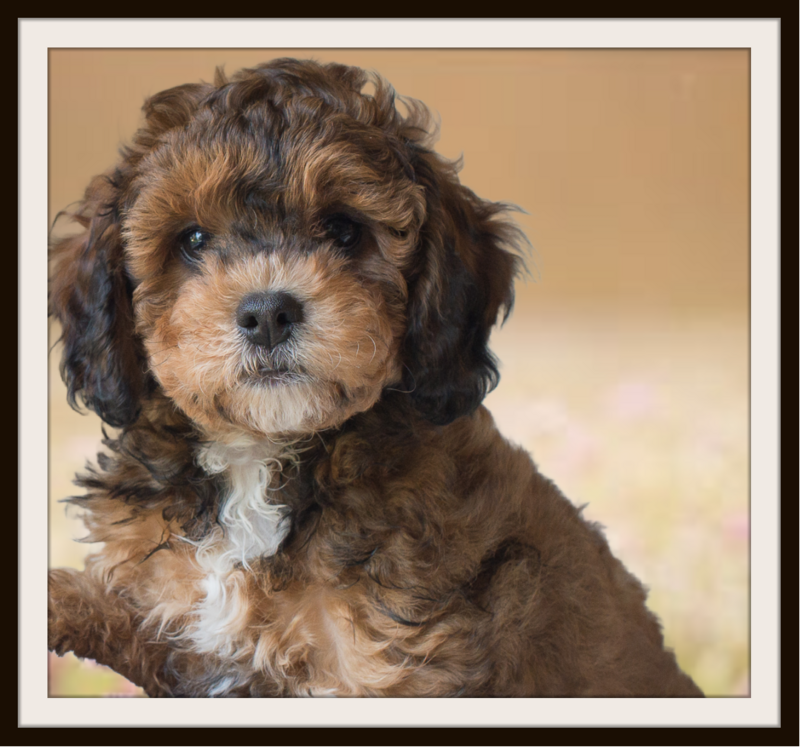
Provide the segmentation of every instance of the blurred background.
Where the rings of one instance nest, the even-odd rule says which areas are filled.
[[[529,449],[539,467],[576,505],[588,504],[585,518],[605,524],[613,552],[650,588],[649,605],[662,618],[666,639],[683,667],[709,696],[749,696],[748,314],[749,310],[749,60],[747,50],[349,50],[279,49],[193,50],[51,49],[49,61],[49,209],[51,223],[57,212],[81,197],[91,177],[114,165],[119,145],[132,138],[145,97],[181,83],[212,79],[218,64],[229,72],[280,56],[336,61],[378,71],[401,94],[425,101],[442,123],[438,151],[450,159],[465,156],[461,180],[483,198],[512,202],[527,212],[516,217],[530,240],[529,277],[518,282],[516,308],[504,328],[494,331],[492,348],[501,360],[501,384],[485,401],[505,436]],[[96,453],[101,434],[99,418],[70,411],[58,372],[59,346],[50,356],[50,565],[80,568],[92,547],[72,541],[84,532],[78,516],[67,516],[59,500],[76,492],[71,479]],[[51,696],[141,695],[141,691],[102,666],[50,655]],[[51,343],[60,334],[52,324]]]

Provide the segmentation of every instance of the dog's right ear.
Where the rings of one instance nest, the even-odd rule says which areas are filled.
[[[68,389],[68,400],[73,408],[78,409],[79,400],[111,426],[120,427],[132,424],[139,415],[142,397],[155,382],[146,371],[146,358],[140,341],[135,333],[131,281],[125,269],[121,217],[122,204],[131,197],[122,193],[130,185],[139,162],[157,146],[170,130],[184,126],[206,97],[227,82],[220,68],[214,84],[187,84],[163,91],[147,99],[143,108],[145,123],[134,136],[132,144],[121,149],[122,159],[120,167],[93,180],[77,210],[60,213],[81,225],[83,232],[52,242],[50,256],[49,312],[61,322],[64,350],[60,371]]]
[[[79,399],[111,426],[123,427],[137,420],[142,395],[147,384],[144,353],[134,331],[131,282],[125,270],[119,213],[119,175],[98,176],[92,181],[79,208],[65,214],[83,227],[80,233],[55,241],[50,251],[49,313],[61,322],[64,350],[60,370],[67,387],[69,404],[77,411]]]

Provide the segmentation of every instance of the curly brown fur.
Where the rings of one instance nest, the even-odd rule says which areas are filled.
[[[59,570],[50,573],[50,648],[106,663],[156,696],[362,695],[415,696],[693,696],[702,694],[664,646],[657,619],[645,608],[645,590],[611,554],[603,535],[537,471],[528,454],[501,438],[481,400],[498,381],[497,365],[487,346],[490,328],[510,311],[522,237],[506,217],[508,206],[483,201],[459,183],[455,167],[431,151],[430,118],[422,105],[407,99],[403,116],[387,83],[355,68],[282,59],[206,84],[181,86],[154,96],[145,104],[145,122],[113,171],[92,181],[74,217],[84,232],[53,243],[49,311],[62,322],[64,350],[62,370],[73,406],[81,401],[120,431],[104,440],[106,450],[77,482],[87,492],[70,500],[83,507],[90,540],[105,543],[82,573]],[[370,78],[376,88],[371,96],[361,91]]]

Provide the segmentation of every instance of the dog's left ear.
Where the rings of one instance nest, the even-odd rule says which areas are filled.
[[[433,423],[446,424],[473,411],[499,380],[497,362],[487,345],[491,328],[501,314],[504,322],[513,306],[513,280],[523,265],[517,249],[525,237],[514,224],[502,218],[512,207],[483,200],[458,182],[457,167],[426,148],[415,144],[411,163],[416,183],[423,186],[426,197],[426,218],[421,230],[410,280],[407,335],[404,344],[404,384],[417,408]]]
[[[144,357],[134,329],[131,283],[125,271],[118,202],[118,189],[113,176],[99,176],[92,181],[78,210],[68,215],[84,229],[78,234],[54,241],[50,254],[49,313],[61,322],[64,349],[60,370],[68,389],[68,400],[76,410],[78,398],[110,425],[120,428],[133,423],[138,417],[142,395],[146,385]]]

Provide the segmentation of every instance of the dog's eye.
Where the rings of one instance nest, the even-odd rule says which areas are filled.
[[[199,254],[210,238],[208,234],[201,229],[195,227],[185,232],[180,239],[180,248],[185,258],[191,262],[197,262]]]
[[[358,243],[361,237],[362,229],[361,225],[357,223],[345,215],[337,214],[327,218],[324,222],[324,228],[326,236],[330,239],[338,246],[342,248],[352,248]]]

